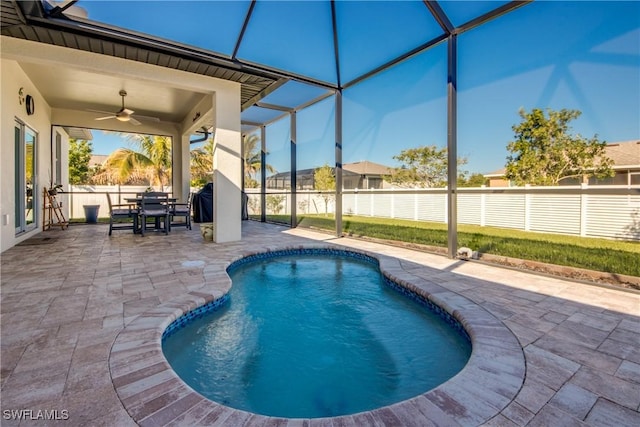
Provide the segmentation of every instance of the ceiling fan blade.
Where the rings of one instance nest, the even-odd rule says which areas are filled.
[[[141,125],[141,122],[140,122],[133,117],[131,116],[129,116],[129,120],[128,121],[134,125]]]
[[[122,108],[116,112],[112,112],[100,110],[87,109],[86,111],[103,114],[107,114],[107,116],[101,117],[96,118],[95,120],[105,120],[114,118],[124,122],[129,122],[136,126],[141,124],[140,120],[145,121],[156,122],[160,122],[160,118],[156,117],[140,115],[134,115],[135,111],[130,109],[126,108],[124,104],[124,98],[126,95],[126,91],[120,91],[120,95],[122,98]]]
[[[113,115],[115,114],[111,111],[98,110],[90,109],[86,109],[85,111],[97,113],[104,114]]]
[[[140,120],[147,121],[160,122],[160,119],[157,117],[147,116],[135,114],[135,118]]]

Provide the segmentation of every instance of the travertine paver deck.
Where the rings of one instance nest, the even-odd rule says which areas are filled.
[[[640,295],[509,270],[351,239],[338,239],[322,234],[255,223],[244,223],[243,241],[226,244],[204,244],[197,230],[175,230],[168,236],[153,233],[143,238],[121,230],[109,238],[105,226],[73,226],[68,230],[51,230],[1,254],[1,385],[2,425],[94,425],[117,426],[135,425],[134,418],[144,425],[304,425],[302,420],[267,419],[217,406],[213,411],[209,401],[184,392],[181,383],[163,370],[155,339],[146,332],[150,327],[160,332],[167,321],[166,307],[178,312],[191,304],[205,283],[225,283],[224,265],[238,254],[308,244],[337,244],[403,260],[389,269],[395,274],[411,277],[425,287],[438,286],[447,301],[464,305],[470,300],[479,305],[477,313],[490,313],[495,321],[501,321],[516,337],[527,365],[522,382],[508,401],[502,401],[508,390],[490,391],[496,381],[481,369],[477,380],[454,385],[449,394],[467,402],[457,422],[464,425],[589,425],[640,426]],[[446,403],[422,396],[406,406],[393,406],[377,412],[332,420],[313,420],[307,425],[447,425],[451,420]],[[18,414],[32,418],[54,415],[68,420],[52,421],[11,419]],[[495,337],[496,368],[505,369],[500,365],[502,337]],[[514,387],[515,374],[503,376],[505,388]],[[145,374],[149,380],[141,383],[127,373]],[[135,356],[123,358],[128,346]],[[481,416],[496,412],[485,420]]]

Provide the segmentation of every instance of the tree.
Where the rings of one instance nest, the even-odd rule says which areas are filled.
[[[190,182],[191,186],[198,187],[202,186],[212,181],[213,161],[213,136],[207,140],[207,142],[201,147],[191,150],[190,155]]]
[[[336,182],[333,168],[326,164],[325,165],[314,170],[314,189],[321,191],[335,191],[336,186]],[[329,203],[333,198],[335,194],[327,193],[321,193],[321,196],[325,203],[325,216],[329,215],[328,214],[328,209]]]
[[[458,187],[480,187],[487,184],[488,179],[483,176],[485,175],[478,173],[474,173],[467,177],[466,174],[460,174],[457,183]]]
[[[212,177],[213,165],[214,139],[210,138],[204,145],[191,151],[190,165],[191,175],[191,184],[194,186],[203,185],[211,181]],[[257,174],[261,169],[261,155],[260,138],[254,134],[250,134],[243,137],[243,157],[245,188],[258,188]],[[274,174],[275,170],[271,165],[266,165],[267,171]]]
[[[142,184],[154,185],[162,189],[165,185],[169,185],[171,176],[171,138],[166,136],[134,134],[128,137],[132,144],[138,151],[128,148],[120,148],[110,154],[106,160],[100,173],[95,175],[93,179],[95,183]]]
[[[89,164],[93,150],[91,142],[84,140],[69,139],[69,183],[73,185],[84,184],[88,183],[91,177]]]
[[[261,141],[259,137],[255,134],[244,135],[243,144],[243,164],[245,180],[245,186],[251,188],[258,187],[257,174],[261,169],[261,148],[259,145]]]
[[[262,163],[261,158],[262,149],[260,145],[261,139],[255,134],[244,135],[243,144],[243,162],[244,166],[245,188],[255,188],[259,187],[258,180],[258,172],[260,172]],[[267,164],[265,166],[266,171],[270,173],[274,173],[277,171],[271,165]]]
[[[282,203],[285,199],[285,195],[272,195],[266,195],[266,206],[267,212],[271,212],[276,215],[279,214],[282,209]]]
[[[447,185],[447,166],[448,164],[446,148],[439,148],[433,145],[412,148],[401,151],[399,155],[392,157],[403,163],[402,167],[394,168],[390,176],[385,177],[386,180],[394,184],[405,187],[409,186],[416,187],[443,187]],[[458,157],[456,165],[461,166],[467,163],[467,159],[463,157]]]
[[[516,138],[508,144],[507,149],[512,154],[507,157],[505,176],[517,185],[558,185],[560,180],[571,177],[578,178],[593,176],[601,178],[612,176],[612,160],[605,155],[606,142],[598,140],[597,135],[590,139],[570,134],[571,129],[568,123],[581,115],[581,111],[564,109],[557,111],[547,108],[546,113],[542,110],[535,108],[529,113],[522,109],[518,112],[523,122],[512,127]]]

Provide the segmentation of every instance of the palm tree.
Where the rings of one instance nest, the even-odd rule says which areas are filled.
[[[121,148],[116,150],[106,159],[101,171],[94,176],[93,181],[97,183],[142,184],[147,184],[160,187],[161,191],[169,183],[171,176],[171,138],[166,136],[133,134],[127,137],[138,151],[128,148]]]
[[[213,168],[213,155],[214,147],[213,138],[210,138],[204,145],[191,151],[190,168],[192,186],[202,185],[210,181]],[[256,134],[244,135],[243,144],[243,164],[245,180],[245,187],[252,188],[258,186],[257,175],[261,168],[261,156],[260,139]],[[266,165],[266,169],[273,174],[275,170],[271,165]]]
[[[207,142],[201,147],[191,150],[190,155],[190,164],[191,186],[201,186],[211,181],[213,168],[213,136],[207,140]]]
[[[261,169],[261,155],[260,138],[255,134],[244,135],[243,146],[243,158],[245,182],[245,187],[258,187],[257,176],[258,173]],[[270,165],[266,163],[265,167],[268,172],[274,173],[277,171]]]

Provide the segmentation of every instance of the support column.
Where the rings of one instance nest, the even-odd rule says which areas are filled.
[[[266,144],[266,128],[263,124],[261,127],[261,178],[261,191],[260,195],[261,211],[261,222],[266,222],[266,162],[266,155],[267,151]]]
[[[175,197],[181,202],[186,203],[190,190],[190,135],[182,135],[176,134],[172,136],[172,161],[173,165],[172,170],[172,189],[173,197]]]
[[[335,183],[336,187],[335,192],[336,201],[335,206],[335,226],[336,236],[341,237],[343,232],[342,225],[342,188],[343,190],[342,149],[342,90],[340,89],[335,91]]]
[[[296,147],[297,139],[297,133],[296,112],[294,111],[290,113],[290,133],[291,137],[290,144],[290,161],[291,177],[290,181],[291,185],[291,197],[290,201],[291,211],[290,220],[292,228],[297,227],[297,186],[297,145]]]
[[[240,87],[238,86],[233,90],[218,91],[214,95],[213,104],[215,129],[213,162],[214,180],[213,202],[214,226],[214,242],[220,243],[241,240],[241,210],[242,200],[241,189],[242,173],[240,107]]]
[[[447,86],[448,108],[448,133],[447,142],[448,164],[448,190],[447,194],[448,210],[448,257],[455,258],[457,251],[457,37],[454,33],[448,36],[448,82]]]

